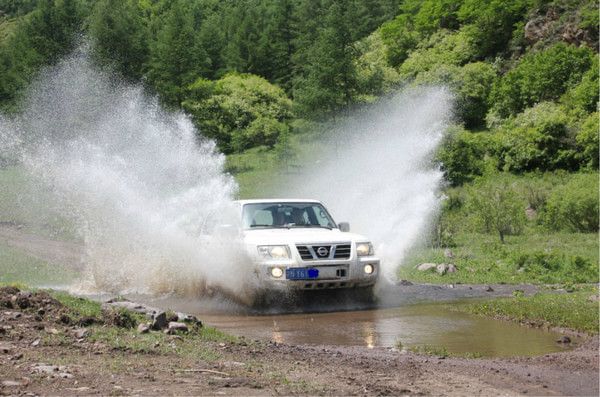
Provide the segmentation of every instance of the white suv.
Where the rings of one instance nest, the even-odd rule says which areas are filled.
[[[259,281],[262,290],[281,290],[298,289],[303,290],[357,288],[371,292],[378,276],[380,261],[374,254],[372,243],[361,235],[350,233],[348,223],[336,224],[321,202],[314,200],[290,199],[238,200],[241,212],[244,244],[247,252],[253,260]]]

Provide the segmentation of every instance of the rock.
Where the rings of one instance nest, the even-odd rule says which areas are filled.
[[[168,324],[167,319],[166,312],[165,314],[164,310],[153,315],[152,318],[151,329],[156,330],[160,330],[166,328]]]
[[[77,323],[78,326],[85,327],[101,322],[95,317],[87,316],[86,317],[82,317]]]
[[[0,353],[4,354],[8,354],[12,352],[13,348],[13,346],[8,344],[1,344],[0,342]]]
[[[66,314],[61,314],[59,318],[59,320],[62,324],[69,325],[71,322],[72,321],[70,317]]]
[[[50,334],[55,335],[59,334],[59,331],[55,328],[45,328],[45,331]]]
[[[221,365],[226,368],[244,367],[245,365],[244,363],[235,361],[224,361]]]
[[[525,209],[525,214],[527,218],[527,219],[531,220],[535,219],[537,215],[537,211],[534,209],[530,207],[529,207]]]
[[[41,340],[38,338],[39,339],[35,339],[31,344],[32,347],[37,347],[40,343]]]
[[[202,322],[196,317],[195,316],[183,313],[177,313],[178,316],[177,321],[196,325],[202,327]]]
[[[1,384],[4,387],[19,387],[27,385],[28,382],[24,381],[25,380],[20,381],[4,380],[6,381],[2,381]]]
[[[149,325],[145,323],[140,323],[137,328],[138,333],[143,334],[148,333],[150,330],[150,325]]]
[[[448,268],[446,264],[443,263],[436,266],[436,272],[441,275],[443,275],[447,272]]]
[[[453,258],[454,256],[453,252],[448,248],[444,250],[444,256],[447,258]]]
[[[186,332],[188,331],[188,327],[185,323],[177,322],[168,322],[168,327],[166,331],[169,334],[174,334],[177,332]]]
[[[428,271],[432,269],[435,269],[437,265],[434,263],[422,263],[417,266],[417,270],[420,271]]]
[[[568,336],[563,336],[555,342],[563,344],[567,344],[571,343],[571,338]]]
[[[457,268],[454,264],[448,264],[447,272],[449,273],[453,273],[457,272],[458,269]]]
[[[174,322],[178,322],[179,320],[179,314],[170,310],[166,312],[167,323]]]
[[[493,292],[494,290],[491,286],[487,285],[485,286],[484,287],[484,291],[489,292]]]
[[[87,329],[83,328],[78,328],[74,330],[73,329],[73,334],[76,339],[83,339],[88,336],[89,332]]]
[[[47,374],[54,375],[54,374],[59,372],[60,368],[58,366],[52,365],[41,364],[37,364],[32,367],[32,372],[37,373]]]
[[[15,302],[18,307],[22,309],[23,309],[27,308],[31,306],[30,297],[31,299],[31,293],[29,292],[19,292],[16,296]]]

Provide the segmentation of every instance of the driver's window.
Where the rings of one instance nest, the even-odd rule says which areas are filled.
[[[273,217],[271,211],[265,210],[259,210],[254,213],[253,221],[252,224],[255,225],[266,225],[270,226],[273,225]]]

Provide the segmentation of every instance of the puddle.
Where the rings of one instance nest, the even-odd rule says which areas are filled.
[[[444,346],[450,354],[460,354],[473,353],[484,356],[504,357],[509,356],[531,356],[566,350],[556,342],[560,334],[537,329],[526,328],[517,324],[451,311],[441,305],[421,304],[408,306],[373,310],[326,313],[276,315],[240,315],[202,314],[201,317],[206,324],[235,335],[243,335],[248,338],[270,340],[280,343],[300,344],[360,346],[373,347],[377,346],[392,347],[399,340],[405,348],[423,345]]]

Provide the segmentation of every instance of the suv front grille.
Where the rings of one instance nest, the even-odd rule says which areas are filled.
[[[334,259],[348,259],[350,258],[351,250],[351,245],[349,244],[345,244],[343,245],[337,245],[334,254]]]
[[[303,260],[320,260],[343,259],[349,259],[351,254],[351,244],[347,243],[335,245],[297,245],[298,252]]]
[[[298,251],[300,255],[303,260],[309,260],[313,259],[313,257],[307,246],[297,246]]]

